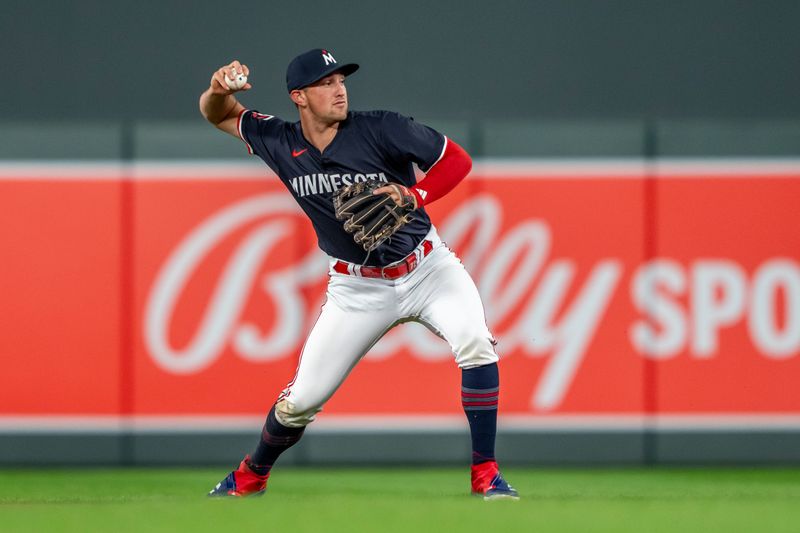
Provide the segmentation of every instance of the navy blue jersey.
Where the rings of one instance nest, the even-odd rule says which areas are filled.
[[[388,111],[350,112],[346,120],[340,122],[337,134],[322,153],[304,138],[299,120],[292,123],[248,109],[239,118],[239,132],[250,152],[259,156],[278,176],[310,219],[317,235],[319,247],[328,255],[353,263],[384,267],[409,255],[429,231],[432,222],[423,207],[414,212],[414,220],[403,227],[389,240],[368,254],[353,241],[352,235],[344,231],[342,223],[335,218],[332,197],[339,188],[354,182],[370,180],[399,183],[409,187],[416,184],[413,162],[425,173],[442,155],[445,143],[443,135],[402,115]]]

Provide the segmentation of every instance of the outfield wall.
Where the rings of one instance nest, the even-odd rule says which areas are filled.
[[[800,461],[800,258],[800,163],[796,159],[620,159],[480,160],[464,185],[429,208],[443,239],[458,252],[479,286],[502,359],[501,432],[498,451],[512,463],[783,463]],[[267,408],[292,376],[302,342],[322,302],[328,262],[315,246],[312,231],[286,191],[257,164],[130,161],[126,163],[6,163],[0,166],[0,240],[3,250],[0,395],[0,462],[7,464],[80,463],[172,464],[232,461],[252,447]],[[420,326],[402,325],[380,342],[353,373],[285,463],[460,462],[469,457],[466,427],[459,405],[459,377],[446,344]]]
[[[4,0],[0,40],[17,81],[6,85],[0,102],[0,118],[71,122],[87,120],[189,119],[197,116],[196,100],[214,69],[236,58],[249,65],[254,90],[239,96],[245,104],[266,113],[289,116],[295,110],[285,91],[286,66],[295,55],[319,46],[333,51],[337,60],[361,64],[361,70],[348,81],[350,104],[355,109],[387,108],[413,115],[478,120],[501,118],[522,120],[636,117],[683,118],[800,118],[800,84],[796,59],[800,54],[800,4],[794,0],[745,1],[715,0],[644,1],[640,0],[504,0],[490,4],[477,0],[405,0],[399,3],[352,0],[334,7],[326,0],[305,0],[300,8],[294,3],[226,0],[223,17],[243,30],[220,32],[220,4],[210,0],[142,2]]]

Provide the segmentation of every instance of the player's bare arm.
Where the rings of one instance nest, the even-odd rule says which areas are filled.
[[[199,105],[202,115],[212,124],[221,130],[238,138],[237,119],[244,106],[235,98],[234,93],[248,90],[253,87],[249,82],[239,89],[231,89],[225,81],[225,77],[232,79],[239,73],[249,77],[249,68],[237,60],[233,60],[232,62],[217,69],[212,75],[209,87],[200,97]]]

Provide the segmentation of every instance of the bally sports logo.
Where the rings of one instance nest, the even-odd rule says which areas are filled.
[[[511,203],[489,192],[471,195],[435,221],[443,239],[458,251],[480,289],[501,356],[541,360],[541,373],[527,378],[534,383],[528,407],[536,412],[560,408],[587,359],[592,358],[598,336],[620,339],[603,345],[609,359],[637,358],[661,363],[673,360],[704,361],[731,357],[722,344],[736,342],[736,353],[769,361],[786,361],[800,354],[800,265],[790,252],[765,255],[761,251],[706,255],[677,247],[673,256],[668,249],[648,257],[638,251],[617,254],[613,239],[608,242],[608,253],[578,259],[558,253],[560,235],[557,228],[570,226],[545,216],[517,214],[512,224],[504,220]],[[278,192],[251,196],[224,206],[191,229],[163,261],[152,281],[144,308],[142,335],[150,358],[163,372],[186,376],[202,372],[226,353],[257,364],[298,355],[306,334],[305,327],[318,312],[320,299],[308,299],[307,288],[319,285],[327,275],[328,259],[313,247],[298,263],[263,273],[262,264],[272,254],[278,254],[277,243],[290,237],[302,215],[288,194]],[[220,242],[234,234],[241,235],[225,263],[188,341],[176,346],[170,336],[172,317],[194,274]],[[422,362],[451,359],[448,345],[420,328],[399,327],[392,331],[372,349],[366,361],[388,359],[403,349]],[[243,312],[250,299],[268,299],[275,313],[268,329]],[[587,240],[574,246],[596,247],[596,242]],[[578,224],[592,223],[588,216]]]

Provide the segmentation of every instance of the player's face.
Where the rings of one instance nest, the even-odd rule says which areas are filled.
[[[345,85],[345,76],[339,73],[334,73],[303,89],[309,111],[320,120],[338,122],[346,119],[348,107],[347,93]]]

